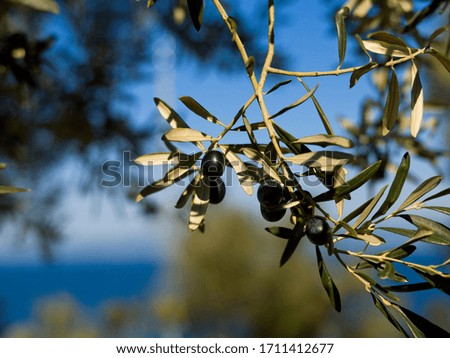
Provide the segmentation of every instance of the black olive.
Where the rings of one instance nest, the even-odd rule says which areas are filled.
[[[330,237],[330,227],[328,223],[324,218],[316,216],[307,220],[306,227],[305,231],[308,238],[313,244],[318,245],[323,245],[327,243]]]
[[[201,170],[203,175],[208,178],[216,178],[220,177],[224,173],[225,165],[225,157],[222,152],[213,150],[205,154],[202,160],[201,165]]]

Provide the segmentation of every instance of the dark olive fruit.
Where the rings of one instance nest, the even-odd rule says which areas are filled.
[[[283,198],[283,189],[279,183],[273,179],[269,179],[259,186],[257,193],[257,197],[260,204],[266,207],[271,207],[278,206],[282,202]]]
[[[226,192],[226,187],[224,181],[220,178],[216,178],[209,181],[210,192],[209,203],[214,204],[219,204],[224,199]]]
[[[266,208],[262,205],[260,207],[261,213],[263,217],[266,221],[273,222],[275,222],[281,220],[284,216],[287,210],[285,209],[278,210],[274,211],[272,211]]]
[[[316,216],[307,220],[306,225],[305,231],[308,238],[313,244],[318,245],[323,245],[327,243],[330,235],[330,228],[328,222],[324,218]]]
[[[202,160],[201,164],[201,168],[202,174],[208,178],[217,178],[221,176],[224,172],[225,164],[225,157],[222,152],[213,150],[205,154]]]

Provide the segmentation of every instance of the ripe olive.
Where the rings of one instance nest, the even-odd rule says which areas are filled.
[[[280,184],[276,181],[272,179],[267,179],[264,183],[260,185],[257,192],[257,196],[258,200],[262,206],[268,207],[272,207],[276,206],[280,204],[283,198],[283,189]]]
[[[202,160],[201,165],[201,170],[203,175],[208,178],[217,178],[221,176],[224,172],[225,164],[225,157],[223,153],[219,151],[214,150],[205,154]]]
[[[308,238],[313,244],[318,245],[323,245],[327,243],[331,234],[330,232],[330,228],[328,223],[325,219],[321,217],[316,216],[307,220],[306,225],[305,231]]]
[[[220,178],[216,178],[209,180],[210,193],[209,202],[209,203],[214,204],[219,204],[224,199],[226,192],[226,187],[224,181]]]
[[[261,205],[260,207],[261,213],[263,217],[266,221],[273,222],[275,222],[281,220],[284,216],[287,210],[285,209],[278,210],[274,211],[272,211]]]

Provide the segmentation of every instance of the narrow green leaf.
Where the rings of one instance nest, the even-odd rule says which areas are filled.
[[[349,15],[350,9],[346,6],[341,8],[336,12],[335,16],[335,20],[337,32],[338,40],[338,45],[339,61],[338,70],[342,66],[345,56],[346,52],[347,36],[345,21],[346,17]]]
[[[407,48],[408,46],[406,42],[405,42],[400,38],[389,33],[382,31],[378,31],[368,35],[368,38],[375,40],[382,41],[386,43],[401,46]]]
[[[445,226],[430,219],[423,217],[415,215],[397,215],[400,217],[411,223],[421,229],[424,229],[432,231],[434,235],[423,238],[422,241],[424,241],[435,244],[444,245],[450,246],[450,230]]]
[[[412,74],[411,76],[412,80],[411,91],[411,114],[410,131],[412,136],[416,137],[420,129],[423,117],[424,107],[424,95],[422,86],[418,70],[416,64],[412,59],[411,64],[411,70]]]
[[[347,182],[347,183],[332,189],[327,192],[321,194],[314,198],[315,201],[318,202],[330,200],[336,198],[342,197],[348,194],[357,189],[363,185],[375,175],[381,165],[382,161],[381,160],[376,162],[358,174]]]
[[[18,4],[32,8],[35,10],[54,13],[55,14],[59,13],[59,7],[56,1],[54,0],[9,0],[10,2]]]
[[[398,259],[400,260],[407,257],[413,253],[416,249],[417,248],[413,245],[406,245],[404,247],[392,250],[383,251],[376,254],[375,255],[380,257],[384,255],[387,257]],[[356,265],[355,269],[364,269],[372,267],[370,264],[363,262],[365,263],[360,263]]]
[[[175,165],[175,166],[168,170],[164,177],[164,181],[169,182],[175,181],[178,177],[183,175],[189,169],[194,166],[197,161],[201,157],[203,153],[199,152],[192,155],[187,156],[184,158],[180,159],[179,164]]]
[[[342,166],[346,164],[354,159],[353,155],[344,152],[334,151],[319,151],[315,152],[311,152],[300,154],[287,158],[285,160],[295,164],[304,165],[310,168],[319,168],[323,171],[329,172],[334,170],[337,166]]]
[[[449,207],[435,206],[424,206],[421,208],[426,209],[427,209],[435,211],[448,215],[450,215],[450,209]]]
[[[397,120],[400,102],[400,93],[398,81],[397,76],[395,70],[392,70],[392,72],[389,86],[387,98],[384,109],[383,114],[382,120],[383,130],[383,135],[387,135],[391,130],[394,126]]]
[[[226,127],[222,122],[213,115],[200,104],[193,98],[188,96],[183,96],[179,98],[180,100],[186,107],[199,116],[205,119],[210,122],[221,125],[221,126]]]
[[[427,47],[430,47],[431,44],[435,38],[446,31],[450,30],[450,24],[448,24],[435,30],[430,37],[428,42]]]
[[[287,80],[279,82],[276,84],[266,92],[266,95],[271,93],[275,91],[279,88],[292,82],[292,80],[290,79],[288,80]]]
[[[175,142],[190,142],[209,141],[213,139],[212,137],[206,134],[196,130],[189,128],[173,128],[164,134],[162,138],[164,140]]]
[[[440,197],[445,196],[450,194],[450,188],[447,188],[443,190],[423,200],[422,202],[424,202],[435,199]]]
[[[374,196],[370,203],[363,211],[356,221],[352,226],[356,228],[365,221],[366,218],[368,217],[379,201],[384,193],[387,187],[387,185],[385,185],[385,186],[381,188],[379,192]]]
[[[0,185],[0,194],[7,194],[23,192],[28,192],[31,190],[27,189],[14,187],[10,186],[6,186]]]
[[[332,135],[318,134],[319,135],[314,135],[300,138],[293,142],[294,143],[310,144],[325,147],[330,145],[334,145],[339,146],[345,148],[353,148],[354,144],[351,140],[345,137]]]
[[[303,96],[299,99],[291,104],[285,107],[276,113],[271,116],[270,115],[270,119],[273,119],[294,108],[300,105],[310,98],[318,88],[318,84],[311,90],[307,89],[308,93]]]
[[[313,103],[325,129],[329,135],[334,135],[331,125],[326,116],[322,108],[314,95],[311,96]],[[311,91],[305,82],[299,78],[298,79],[302,84],[307,91],[311,93]]]
[[[220,146],[220,148],[225,155],[227,160],[231,165],[235,172],[238,177],[239,182],[244,191],[249,195],[253,195],[253,185],[258,181],[248,169],[246,165],[233,151],[228,148],[224,146]]]
[[[399,285],[387,286],[383,286],[383,288],[389,291],[394,292],[415,292],[425,290],[432,289],[435,287],[434,286],[427,282],[422,282],[418,283],[408,284]]]
[[[278,125],[275,123],[273,123],[274,128],[280,138],[288,147],[294,154],[300,154],[310,152],[309,148],[305,145],[301,144],[297,144],[293,143],[296,139],[293,135],[286,131]]]
[[[377,67],[379,65],[375,62],[372,62],[372,61],[354,71],[353,72],[350,79],[350,88],[354,87],[354,86],[363,75],[371,71],[372,69]]]
[[[442,178],[441,176],[435,176],[426,180],[419,185],[405,200],[396,211],[397,212],[401,211],[410,205],[414,203],[424,195],[435,188],[440,182]]]
[[[197,31],[199,31],[201,27],[203,19],[204,7],[204,1],[202,0],[187,0],[190,17],[194,26]]]
[[[283,239],[290,239],[294,236],[293,234],[293,230],[288,228],[282,227],[268,227],[264,229],[266,230],[266,231],[273,235]]]
[[[370,54],[366,48],[365,47],[364,43],[359,34],[355,34],[355,38],[356,38],[359,44],[359,45],[363,51],[369,59],[369,62],[372,62],[372,58]]]
[[[265,122],[258,122],[254,123],[251,123],[250,125],[252,130],[258,130],[265,129],[266,127]],[[237,127],[231,130],[236,131],[240,131],[238,132],[246,131],[246,126],[244,125]]]
[[[371,52],[388,56],[397,57],[405,57],[418,50],[396,44],[392,44],[384,41],[374,40],[362,40],[363,44],[366,49]]]
[[[292,235],[292,237],[288,239],[287,243],[281,257],[280,262],[280,267],[281,267],[291,258],[297,247],[302,237],[303,236],[296,235]]]
[[[404,184],[408,175],[409,170],[410,166],[410,156],[407,151],[403,156],[389,191],[387,196],[385,200],[381,206],[372,218],[371,221],[382,215],[386,213],[392,206],[396,201],[401,193]]]
[[[316,246],[316,253],[319,272],[323,286],[327,293],[331,303],[337,312],[341,312],[341,303],[340,296],[339,292],[330,275],[326,267],[321,254],[320,250],[318,246]]]
[[[397,273],[392,263],[388,262],[384,262],[383,264],[383,268],[378,272],[378,277],[381,279],[389,279],[398,282],[407,282],[407,279],[403,276]]]
[[[201,177],[201,173],[199,172],[192,180],[182,193],[177,202],[175,206],[175,208],[180,209],[184,207],[194,192],[196,187],[198,187]]]
[[[147,154],[140,156],[134,160],[135,163],[146,166],[168,165],[176,164],[180,162],[180,161],[184,161],[188,159],[191,155],[187,155],[178,151],[176,152],[163,152],[153,153]]]
[[[414,270],[416,272],[435,288],[439,289],[440,290],[448,295],[450,295],[450,275],[448,274],[436,274],[435,272],[431,271],[427,271],[424,269],[421,270],[416,267],[412,267]]]
[[[375,306],[379,309],[382,313],[395,328],[401,332],[402,332],[405,337],[408,337],[408,335],[404,328],[402,326],[392,314],[379,298],[377,298],[371,291],[371,295],[374,301]]]
[[[242,114],[242,119],[247,133],[250,140],[250,141],[257,150],[258,146],[258,145],[255,137],[251,126],[245,114]]]
[[[399,308],[408,319],[406,322],[413,333],[416,337],[437,338],[450,338],[450,333],[446,331],[440,327],[431,322],[425,318],[406,308],[398,305]],[[412,328],[411,323],[413,326]]]

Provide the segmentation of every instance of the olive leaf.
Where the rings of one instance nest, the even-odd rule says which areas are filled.
[[[353,72],[350,79],[350,88],[354,87],[354,86],[363,75],[369,72],[374,68],[378,66],[379,65],[375,62],[372,61],[354,71]]]
[[[446,31],[450,30],[450,24],[448,24],[444,26],[437,29],[430,35],[428,43],[426,47],[429,48],[434,39]]]
[[[164,134],[162,138],[163,140],[175,142],[192,142],[209,141],[213,139],[212,137],[202,132],[189,128],[173,128]]]
[[[146,154],[138,157],[139,158],[134,159],[134,162],[145,166],[150,166],[165,165],[169,164],[170,165],[179,163],[181,161],[187,161],[190,155],[176,151],[178,152],[162,152]],[[198,153],[195,154],[198,155]]]
[[[370,54],[366,48],[365,49],[364,43],[359,34],[355,34],[355,38],[357,39],[359,45],[363,51],[369,59],[369,62],[372,63],[372,58]]]
[[[413,245],[407,245],[405,246],[400,248],[379,252],[374,255],[375,256],[384,256],[400,260],[407,257],[413,253],[416,249],[417,248]],[[372,265],[367,262],[356,264],[355,269],[364,269],[372,267]],[[369,262],[371,261],[369,260],[365,260]]]
[[[327,192],[320,194],[313,199],[318,202],[330,200],[334,198],[344,197],[346,195],[359,188],[374,176],[378,170],[382,162],[383,161],[379,160],[365,169],[361,172],[351,179],[345,184],[332,189]]]
[[[410,166],[410,156],[407,151],[403,156],[400,164],[398,168],[395,176],[387,196],[385,200],[378,210],[373,216],[371,220],[373,220],[382,215],[386,213],[392,206],[396,201],[401,193],[404,184],[408,175],[409,170]]]
[[[416,137],[420,129],[423,117],[424,107],[424,95],[422,86],[418,70],[416,64],[412,59],[411,64],[411,76],[412,80],[411,91],[411,114],[410,131],[412,136]]]
[[[275,123],[273,123],[274,128],[280,138],[294,154],[300,154],[310,152],[309,148],[306,145],[293,143],[296,139],[293,135],[286,131],[278,125]]]
[[[293,230],[288,228],[282,227],[269,227],[265,228],[266,231],[273,235],[283,239],[291,239],[294,235]]]
[[[415,215],[398,215],[398,216],[411,223],[417,227],[423,229],[429,230],[435,235],[424,237],[422,240],[430,243],[450,246],[450,229],[444,225],[427,218]]]
[[[316,253],[317,261],[319,272],[323,286],[327,293],[331,303],[337,312],[341,312],[341,301],[339,292],[331,277],[323,260],[319,247],[316,245],[315,250],[316,248]]]
[[[59,7],[56,1],[54,0],[8,0],[11,2],[32,8],[35,10],[54,13],[55,14],[59,13]]]
[[[435,211],[448,215],[450,215],[450,209],[449,207],[435,206],[422,206],[422,209],[427,209]]]
[[[430,270],[428,271],[424,269],[420,269],[416,267],[412,267],[416,273],[417,273],[421,276],[430,284],[435,288],[439,289],[440,290],[448,295],[450,295],[450,276],[449,274],[437,273]]]
[[[290,157],[286,158],[286,160],[295,164],[302,165],[312,168],[319,168],[323,171],[332,171],[338,166],[342,166],[346,164],[354,159],[353,155],[344,152],[334,151],[318,151],[316,152],[311,152],[300,154]]]
[[[398,81],[396,73],[394,69],[392,69],[392,72],[386,101],[383,113],[382,121],[383,131],[383,135],[387,135],[391,130],[394,126],[397,120],[400,102],[400,93]]]
[[[379,269],[378,276],[381,279],[389,279],[398,282],[407,282],[407,278],[402,275],[401,275],[396,272],[393,264],[389,262],[385,262],[381,265],[382,267],[380,271]]]
[[[156,2],[158,0],[148,0],[147,3],[147,8],[151,8]]]
[[[365,48],[369,51],[378,54],[395,57],[405,57],[417,51],[417,49],[412,49],[406,46],[403,46],[396,44],[389,43],[384,41],[376,40],[363,40],[362,42]]]
[[[408,337],[408,334],[402,326],[398,321],[388,309],[384,303],[379,298],[375,296],[375,294],[371,292],[372,293],[370,293],[373,299],[375,305],[382,313],[395,328],[401,332],[402,332],[405,337]]]
[[[368,35],[368,38],[375,40],[381,41],[389,44],[396,45],[403,47],[408,48],[408,47],[407,43],[400,38],[396,36],[386,32],[382,31],[378,31]]]
[[[317,90],[318,86],[318,84],[311,90],[307,89],[308,93],[303,96],[299,99],[291,104],[285,107],[276,113],[270,116],[271,117],[268,118],[273,119],[294,108],[300,105],[313,96],[314,92]]]
[[[199,172],[192,180],[189,185],[185,188],[178,200],[175,206],[175,208],[180,209],[184,207],[194,192],[195,188],[198,187],[201,177],[201,173]]]
[[[182,103],[189,109],[194,113],[205,119],[210,122],[221,125],[221,126],[226,127],[220,120],[213,115],[201,105],[193,98],[189,96],[183,96],[179,98]]]
[[[383,195],[386,189],[387,189],[387,185],[385,185],[385,186],[381,188],[379,192],[374,196],[370,202],[365,208],[360,215],[356,221],[352,226],[356,228],[365,221],[365,220],[370,214],[377,204]]]
[[[251,126],[245,114],[242,114],[242,119],[247,133],[250,140],[250,141],[257,150],[258,146],[258,145],[255,137]]]
[[[342,65],[345,57],[347,40],[347,34],[346,30],[345,21],[346,17],[351,13],[349,8],[345,6],[341,8],[336,12],[335,16],[336,30],[337,28],[338,43],[339,61],[338,70]]]
[[[415,202],[430,191],[434,189],[440,182],[443,178],[440,176],[435,176],[426,180],[419,185],[405,200],[396,211],[397,212],[401,211],[407,207]]]
[[[266,95],[271,93],[275,91],[279,88],[288,84],[292,82],[292,80],[290,79],[288,80],[282,81],[277,83],[265,93]]]
[[[190,17],[194,26],[197,31],[199,31],[201,27],[203,19],[204,7],[204,1],[202,0],[187,0]]]
[[[195,187],[190,214],[189,221],[189,229],[192,231],[198,229],[203,222],[207,209],[209,202],[209,197],[210,189],[208,185],[202,180],[200,180],[200,185]]]
[[[286,246],[282,254],[280,261],[280,267],[281,267],[291,258],[297,247],[302,237],[303,236],[297,235],[293,235],[292,237],[288,239]]]
[[[450,194],[450,188],[447,188],[443,190],[429,197],[428,197],[421,202],[424,202],[435,199],[440,197],[445,196]]]
[[[294,143],[310,144],[325,147],[330,145],[334,145],[339,146],[345,148],[353,148],[354,144],[351,140],[345,137],[332,135],[318,134],[319,135],[314,135],[300,138],[293,142]]]
[[[30,190],[28,189],[15,187],[9,186],[0,185],[0,194],[7,194],[23,192],[29,192]]]
[[[258,122],[254,123],[251,123],[250,126],[252,130],[258,130],[265,129],[266,127],[265,122]],[[245,131],[247,130],[245,125],[242,125],[238,127],[231,129],[234,131]]]
[[[427,53],[429,53],[436,58],[447,71],[448,72],[450,73],[450,60],[435,50],[433,49],[431,49],[431,51]]]
[[[248,169],[246,165],[235,153],[225,146],[220,145],[220,148],[225,155],[226,158],[236,173],[240,184],[243,190],[249,195],[253,195],[253,185],[256,181],[252,174]]]

